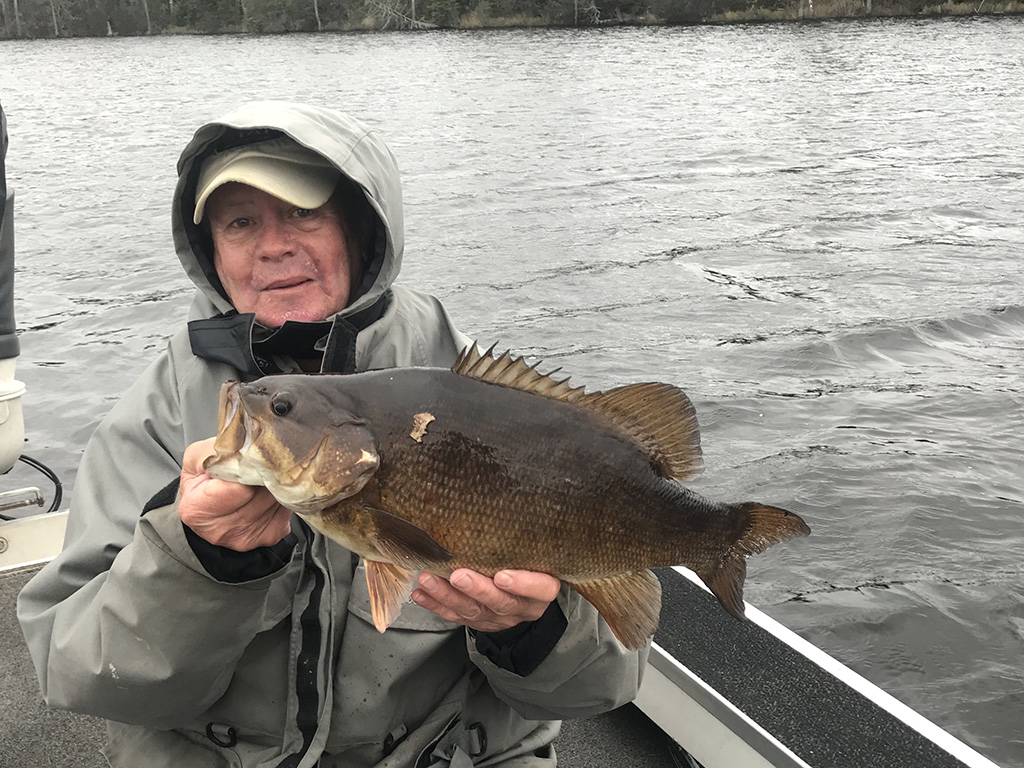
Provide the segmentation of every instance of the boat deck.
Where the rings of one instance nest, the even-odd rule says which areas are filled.
[[[642,688],[634,704],[594,718],[565,722],[557,747],[562,768],[619,767],[686,768],[688,759],[673,743],[679,743],[706,768],[997,768],[993,762],[748,604],[746,622],[730,617],[687,570],[666,568],[658,573],[663,589],[663,612]],[[15,614],[16,595],[43,563],[59,549],[66,512],[4,523],[0,540],[0,641],[4,662],[0,664],[0,764],[5,768],[101,768],[105,762],[100,753],[104,728],[98,721],[44,706]]]
[[[41,699],[35,674],[15,612],[17,594],[39,567],[0,573],[0,650],[3,660],[0,669],[0,750],[5,768],[102,768],[108,764],[99,752],[104,739],[103,727],[99,721],[46,706]]]

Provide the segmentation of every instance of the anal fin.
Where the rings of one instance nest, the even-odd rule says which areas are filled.
[[[390,563],[364,559],[364,564],[374,626],[382,634],[399,615],[402,605],[408,598],[414,587],[416,572]]]
[[[571,586],[596,608],[621,643],[627,648],[633,650],[641,648],[657,629],[661,606],[661,585],[654,573],[648,569],[587,581],[570,581]]]

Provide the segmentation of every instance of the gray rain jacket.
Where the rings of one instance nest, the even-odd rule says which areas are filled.
[[[191,221],[198,161],[211,151],[284,133],[327,157],[361,187],[380,220],[368,276],[352,305],[325,324],[325,370],[355,370],[414,365],[448,366],[466,343],[437,299],[395,285],[404,245],[400,182],[393,156],[373,130],[333,111],[268,102],[248,105],[200,129],[182,154],[172,214],[178,256],[197,289],[189,328],[181,331],[102,422],[87,446],[76,484],[63,552],[30,581],[19,598],[18,611],[45,698],[51,704],[109,720],[106,754],[111,766],[197,768],[208,766],[489,766],[551,767],[558,718],[588,715],[615,707],[635,697],[646,654],[626,652],[586,600],[564,588],[557,601],[568,624],[552,649],[524,676],[478,652],[478,637],[411,603],[385,634],[372,626],[365,578],[357,557],[293,518],[293,533],[279,545],[252,553],[236,553],[206,544],[183,526],[176,511],[174,486],[185,446],[216,433],[218,390],[227,379],[250,379],[290,364],[274,346],[274,335],[234,311],[215,277],[208,239]]]

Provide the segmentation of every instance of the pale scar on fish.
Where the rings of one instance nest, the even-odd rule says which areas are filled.
[[[431,413],[419,413],[414,415],[413,420],[413,429],[409,436],[417,442],[422,442],[422,438],[426,432],[427,425],[436,419]]]

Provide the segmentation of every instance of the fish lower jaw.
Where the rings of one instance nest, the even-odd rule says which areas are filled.
[[[280,504],[290,508],[294,505],[300,506],[309,499],[309,493],[303,489],[281,485],[277,482],[276,473],[261,462],[245,457],[234,457],[227,459],[221,459],[210,464],[205,470],[208,475],[213,478],[244,485],[266,487]]]
[[[334,502],[330,499],[315,497],[311,499],[300,495],[292,500],[287,492],[271,490],[276,500],[283,506],[306,519],[319,519],[320,513]]]
[[[247,467],[243,462],[236,458],[225,459],[219,457],[217,460],[204,465],[204,470],[209,477],[219,480],[247,485],[264,485],[262,478],[251,467]]]

